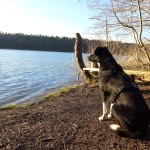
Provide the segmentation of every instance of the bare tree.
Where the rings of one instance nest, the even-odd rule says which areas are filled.
[[[139,61],[145,70],[149,70],[150,68],[150,49],[147,45],[148,42],[149,44],[150,33],[149,35],[150,19],[150,0],[109,0],[105,2],[103,2],[99,0],[95,0],[90,2],[90,8],[94,10],[96,13],[90,18],[96,20],[96,25],[95,23],[94,29],[99,31],[97,32],[101,33],[106,34],[106,33],[101,31],[105,31],[105,21],[107,18],[107,33],[108,35],[109,33],[109,38],[120,40],[124,40],[128,42],[134,41],[137,45],[135,49],[136,54],[135,57],[137,61]],[[125,38],[127,39],[122,39]]]

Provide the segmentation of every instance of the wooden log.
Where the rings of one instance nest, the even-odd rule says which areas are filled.
[[[93,71],[98,72],[99,72],[99,68],[83,68],[83,70],[87,70],[93,72]]]
[[[76,61],[79,69],[85,81],[86,82],[90,82],[93,78],[91,74],[87,70],[83,71],[83,68],[87,68],[86,67],[83,61],[82,52],[82,48],[83,44],[82,46],[83,42],[82,44],[82,39],[79,33],[76,33],[76,37],[75,46],[74,50],[75,50]]]

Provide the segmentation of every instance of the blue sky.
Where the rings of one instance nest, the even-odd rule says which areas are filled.
[[[76,32],[78,32],[84,37],[88,37],[88,29],[91,25],[91,22],[89,18],[91,15],[90,9],[88,8],[88,4],[86,0],[33,0],[0,0],[0,17],[1,21],[0,26],[0,31],[4,32],[13,33],[37,34],[47,35],[62,36],[74,37]]]

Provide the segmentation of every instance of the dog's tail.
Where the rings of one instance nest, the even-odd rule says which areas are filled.
[[[110,126],[110,128],[113,132],[119,136],[131,138],[136,139],[140,139],[146,136],[150,136],[150,128],[149,128],[145,131],[138,131],[132,132],[126,131],[120,128],[120,127],[121,126],[117,125],[114,124]]]
[[[118,136],[130,138],[135,139],[140,139],[144,137],[145,135],[142,131],[130,132],[123,130],[119,129],[114,131]]]

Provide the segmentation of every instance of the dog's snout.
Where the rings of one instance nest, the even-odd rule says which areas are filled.
[[[92,62],[98,62],[98,59],[96,55],[94,54],[90,54],[92,55],[88,56],[88,60]]]

